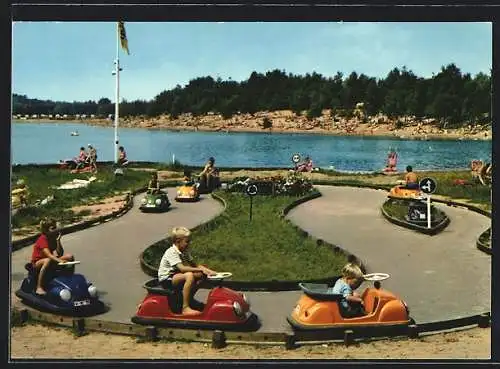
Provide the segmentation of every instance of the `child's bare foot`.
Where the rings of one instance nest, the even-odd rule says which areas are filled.
[[[36,294],[41,295],[46,295],[46,291],[41,288],[37,288],[36,290]]]
[[[192,309],[193,308],[188,307],[184,307],[182,311],[183,315],[196,315],[201,313],[200,311]]]

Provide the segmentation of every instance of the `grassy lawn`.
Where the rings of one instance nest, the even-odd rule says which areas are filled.
[[[382,205],[387,214],[391,216],[400,220],[407,221],[406,217],[408,214],[408,202],[399,200],[389,199]],[[431,217],[432,223],[438,223],[442,221],[445,217],[444,213],[433,206],[431,206]]]
[[[346,262],[346,258],[341,253],[335,253],[325,245],[318,246],[311,238],[303,238],[290,223],[279,218],[280,211],[298,197],[278,196],[255,196],[253,203],[253,214],[251,223],[249,219],[249,197],[239,193],[219,192],[217,193],[227,201],[227,209],[217,219],[215,229],[194,231],[191,251],[196,260],[216,270],[233,272],[233,280],[259,281],[270,280],[289,280],[321,278],[339,274],[341,269]],[[149,249],[144,255],[146,261],[157,268],[167,246],[165,242],[161,246]]]
[[[56,187],[73,179],[87,179],[92,175],[88,173],[80,174],[70,174],[69,171],[53,168],[22,168],[13,169],[14,185],[18,179],[23,179],[29,190],[28,204],[30,205],[49,196],[54,196],[54,200],[43,206],[22,208],[12,217],[12,227],[17,228],[37,224],[41,217],[50,216],[55,218],[65,224],[78,220],[85,212],[77,214],[70,210],[72,206],[97,203],[104,198],[116,195],[147,185],[150,173],[139,171],[126,171],[124,176],[115,177],[111,167],[101,167],[96,175],[97,180],[85,188],[70,190],[57,190]]]

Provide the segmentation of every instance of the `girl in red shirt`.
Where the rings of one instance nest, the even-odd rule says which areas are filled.
[[[47,270],[53,262],[61,263],[67,261],[75,260],[71,254],[65,254],[60,241],[61,235],[54,220],[50,219],[45,219],[40,222],[40,228],[41,234],[34,244],[31,261],[38,274],[36,293],[40,295],[45,295],[46,291],[42,288],[42,283]]]

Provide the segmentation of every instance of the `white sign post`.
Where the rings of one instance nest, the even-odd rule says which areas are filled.
[[[428,195],[427,196],[427,228],[430,229],[431,227],[431,198],[430,194]]]
[[[435,192],[437,186],[436,181],[430,178],[424,178],[419,182],[419,186],[422,192],[424,192],[427,196],[427,226],[429,230],[431,227],[431,194]]]

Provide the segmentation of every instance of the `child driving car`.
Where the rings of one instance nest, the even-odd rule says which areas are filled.
[[[158,273],[158,279],[161,286],[166,289],[182,285],[182,314],[187,315],[194,315],[201,312],[191,308],[190,303],[197,290],[200,282],[208,276],[215,275],[216,272],[202,265],[196,263],[188,250],[189,245],[191,241],[191,234],[190,230],[184,227],[174,227],[171,234],[173,244],[165,252],[160,262]]]
[[[342,300],[339,302],[342,306],[345,317],[352,317],[361,316],[365,314],[363,306],[363,300],[359,294],[353,291],[360,286],[364,279],[364,275],[359,266],[353,263],[347,263],[342,270],[342,278],[338,279],[333,287],[329,288],[328,293],[333,294],[339,294],[343,296]]]

